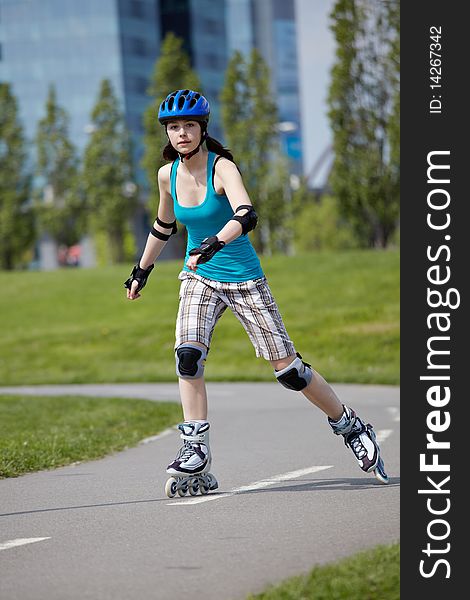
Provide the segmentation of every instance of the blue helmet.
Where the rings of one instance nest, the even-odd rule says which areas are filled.
[[[208,122],[210,111],[210,106],[206,98],[198,92],[186,89],[175,91],[169,94],[160,106],[158,114],[158,119],[162,124],[172,120],[183,118]]]

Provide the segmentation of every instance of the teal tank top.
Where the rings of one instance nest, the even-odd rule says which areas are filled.
[[[179,161],[178,157],[171,166],[171,194],[173,199],[175,218],[186,226],[188,235],[186,252],[183,271],[193,272],[186,265],[189,255],[189,250],[199,247],[204,238],[217,234],[233,216],[233,210],[226,195],[217,194],[213,185],[213,166],[217,155],[209,151],[207,163],[207,184],[205,200],[199,205],[191,207],[186,207],[179,204],[176,191],[176,180]],[[247,235],[243,234],[218,251],[209,261],[198,266],[195,273],[207,278],[221,282],[240,282],[259,278],[264,276],[259,259]]]

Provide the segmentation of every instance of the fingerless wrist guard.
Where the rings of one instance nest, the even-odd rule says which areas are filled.
[[[199,247],[190,250],[189,255],[191,256],[199,254],[201,255],[198,260],[198,264],[206,263],[219,251],[225,246],[225,242],[218,240],[217,236],[211,236],[204,239]]]
[[[142,269],[137,263],[134,267],[130,276],[124,283],[124,287],[130,290],[133,282],[135,279],[138,283],[136,291],[137,293],[144,288],[150,273],[154,269],[154,265],[152,265],[146,269]]]

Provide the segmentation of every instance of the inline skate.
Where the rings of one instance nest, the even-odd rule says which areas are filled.
[[[390,481],[385,471],[383,459],[380,454],[380,448],[376,439],[376,435],[371,424],[365,424],[356,414],[352,409],[344,405],[343,415],[339,421],[333,421],[328,417],[328,421],[333,430],[336,435],[342,435],[344,439],[345,445],[351,449],[362,470],[368,473],[373,472],[376,478],[382,483],[386,484]]]
[[[180,449],[175,459],[167,468],[167,473],[171,475],[165,485],[165,493],[170,499],[177,495],[184,496],[189,492],[192,497],[200,493],[204,495],[218,488],[218,483],[214,475],[210,473],[211,461],[211,453],[209,443],[209,430],[210,426],[208,422],[185,421],[177,426],[181,432],[180,436],[183,441],[183,445]]]

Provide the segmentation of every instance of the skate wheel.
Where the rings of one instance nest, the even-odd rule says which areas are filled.
[[[389,482],[389,477],[384,472],[380,472],[379,468],[378,470],[377,468],[374,472],[375,477],[382,483],[384,484],[388,484]]]
[[[189,483],[189,492],[191,496],[195,496],[198,494],[199,490],[199,483],[197,479],[195,479]]]
[[[176,479],[172,477],[167,480],[165,486],[165,492],[168,498],[172,498],[176,495],[176,491],[177,481]]]
[[[207,495],[209,493],[210,489],[210,487],[204,484],[201,484],[200,489],[201,494],[203,495]]]
[[[211,474],[208,475],[208,480],[209,490],[214,490],[218,488],[218,483],[215,477]]]
[[[186,495],[188,491],[188,485],[186,484],[177,489],[177,492],[180,497],[182,497]]]
[[[382,461],[380,461],[377,467],[374,471],[375,476],[380,482],[384,484],[388,484],[389,482],[389,478],[384,469],[384,466]]]

